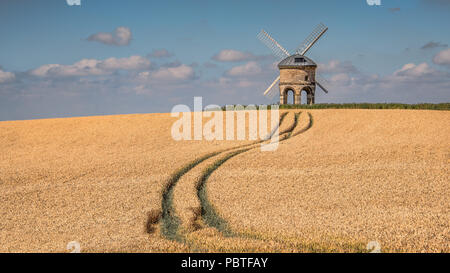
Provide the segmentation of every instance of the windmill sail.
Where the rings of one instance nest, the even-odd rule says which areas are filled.
[[[315,44],[328,29],[323,23],[320,23],[313,31],[303,42],[296,50],[296,54],[305,55],[310,48]]]
[[[329,92],[322,84],[316,81],[316,83],[324,92],[328,94]]]
[[[262,30],[261,31],[258,35],[258,39],[262,41],[268,48],[272,50],[273,54],[280,60],[284,59],[290,56],[290,53],[284,48],[273,38],[266,32],[266,31]],[[266,90],[263,95],[268,97],[273,98],[275,94],[274,90],[276,89],[272,88],[277,84],[280,79],[279,75],[273,82]]]
[[[280,76],[278,76],[274,81],[267,89],[264,93],[264,96],[270,96],[268,97],[273,98],[275,94],[273,91],[275,90],[273,88],[280,79]]]
[[[324,86],[328,86],[328,81],[320,76],[316,74],[316,83],[324,92],[328,94],[329,93],[326,87]]]
[[[260,40],[270,49],[271,49],[275,56],[280,60],[290,56],[289,52],[285,49],[274,39],[266,32],[263,29],[257,36],[259,40]]]

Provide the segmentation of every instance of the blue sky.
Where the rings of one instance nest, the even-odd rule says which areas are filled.
[[[204,104],[251,103],[272,103],[278,99],[266,99],[261,94],[277,75],[276,60],[271,53],[256,37],[262,27],[292,52],[319,22],[324,22],[330,30],[308,54],[319,66],[320,71],[328,80],[329,95],[318,92],[317,102],[450,102],[449,52],[450,36],[450,0],[382,0],[382,6],[369,6],[365,0],[279,1],[137,1],[81,0],[81,6],[69,6],[65,0],[32,1],[14,0],[2,0],[0,6],[0,120],[132,113],[169,112],[174,105],[180,103],[191,105],[195,96],[204,96]],[[220,57],[224,50],[237,56],[231,61]],[[119,32],[124,35],[121,40],[117,36]],[[89,70],[83,70],[87,63]]]

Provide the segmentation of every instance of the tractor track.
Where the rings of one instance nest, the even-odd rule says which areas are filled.
[[[232,231],[226,222],[215,209],[207,195],[207,181],[211,174],[227,161],[234,157],[254,149],[256,147],[245,149],[229,153],[222,158],[216,161],[206,169],[198,181],[197,192],[201,205],[201,215],[205,224],[219,231],[224,237],[242,237],[264,241],[267,241],[262,237]],[[301,113],[295,113],[294,123],[282,133],[284,133],[283,137],[279,140],[280,143],[290,138],[308,131],[313,125],[313,116],[308,112],[309,121],[306,127],[303,128],[294,134],[293,132],[298,125],[299,117]]]
[[[227,161],[256,147],[244,149],[228,153],[227,155],[216,161],[206,169],[200,178],[197,185],[197,192],[201,207],[201,216],[204,224],[220,233],[216,235],[215,239],[227,238],[242,239],[251,245],[258,242],[262,242],[266,245],[271,245],[278,252],[286,250],[292,252],[323,253],[327,253],[330,251],[327,247],[320,244],[286,240],[277,236],[268,236],[264,234],[246,231],[233,231],[229,226],[226,220],[217,212],[207,195],[207,182],[212,173]],[[295,132],[301,112],[295,114],[294,122],[284,133],[283,137],[279,141],[280,143],[288,139],[304,133],[313,127],[314,122],[312,114],[308,112],[309,121],[307,125]],[[185,241],[191,249],[218,252],[216,251],[227,252],[231,250],[220,246],[215,246],[209,247],[195,236],[191,236],[189,240],[185,239]],[[349,243],[341,246],[360,253],[365,253],[364,244],[358,243],[355,244]],[[254,252],[259,252],[252,246],[244,245],[247,253],[249,249]],[[262,251],[268,252],[267,248]]]
[[[264,239],[246,234],[233,232],[229,227],[227,222],[218,214],[213,205],[209,200],[207,195],[206,184],[210,175],[229,159],[254,149],[271,137],[281,125],[288,112],[284,112],[280,117],[280,121],[278,127],[270,133],[268,138],[248,144],[225,149],[207,154],[192,161],[177,171],[170,177],[162,194],[162,210],[161,217],[156,221],[153,220],[152,224],[157,224],[161,219],[161,235],[170,240],[174,240],[181,243],[187,244],[193,251],[197,251],[201,250],[196,243],[186,238],[186,230],[180,228],[182,223],[176,212],[173,204],[174,194],[174,189],[178,181],[186,174],[204,162],[204,165],[209,160],[222,154],[226,153],[225,156],[215,161],[202,171],[201,175],[196,182],[196,190],[197,196],[200,206],[197,212],[192,208],[196,219],[200,218],[203,224],[219,231],[223,236],[230,237],[243,237],[265,241]],[[279,133],[280,138],[278,142],[282,142],[307,131],[313,126],[313,120],[312,116],[308,111],[309,122],[307,126],[294,133],[299,121],[300,112],[294,114],[294,120],[290,127]]]
[[[233,236],[235,235],[228,226],[227,222],[215,211],[214,207],[207,197],[206,183],[211,174],[227,161],[234,157],[254,149],[258,147],[250,147],[252,148],[242,149],[228,153],[224,157],[219,159],[216,161],[206,169],[205,168],[203,175],[199,179],[197,183],[197,195],[201,205],[201,215],[203,220],[205,224],[218,230],[226,236]],[[280,137],[279,143],[280,143],[290,138],[292,135],[293,130],[297,127],[300,114],[295,112],[294,121],[287,129],[280,133]],[[310,121],[307,127],[308,129],[311,128],[311,114],[310,117]]]
[[[180,221],[175,212],[173,205],[173,191],[175,186],[180,179],[182,177],[188,172],[206,160],[223,153],[236,149],[238,149],[260,144],[273,136],[289,112],[283,112],[280,117],[278,126],[264,139],[247,144],[229,148],[210,153],[195,159],[172,174],[166,183],[162,193],[161,212],[153,211],[149,213],[146,225],[146,229],[147,233],[151,234],[156,230],[155,226],[161,221],[161,235],[168,239],[180,242],[183,241],[178,233]]]

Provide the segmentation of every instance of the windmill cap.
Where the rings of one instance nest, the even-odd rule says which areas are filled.
[[[317,67],[317,64],[313,61],[307,57],[299,54],[295,54],[288,57],[283,60],[278,64],[278,68],[282,69],[283,68],[293,68],[306,67],[308,66],[313,67]]]

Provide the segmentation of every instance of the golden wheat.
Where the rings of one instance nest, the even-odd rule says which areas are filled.
[[[173,141],[170,128],[176,119],[167,114],[130,115],[43,120],[0,122],[0,197],[3,205],[0,211],[0,252],[66,252],[67,242],[79,241],[83,252],[175,252],[196,251],[219,252],[277,252],[364,251],[368,241],[380,241],[383,251],[450,251],[450,245],[450,187],[448,182],[449,162],[449,112],[435,111],[365,110],[312,110],[313,126],[305,131],[311,124],[307,113],[303,111],[289,139],[281,143],[276,152],[261,152],[255,141]],[[193,160],[214,152],[219,153],[191,169],[176,182],[170,204],[181,223],[178,231],[188,244],[165,239],[161,236],[162,196],[172,175]],[[224,156],[244,148],[250,150],[231,158],[213,172],[207,182],[207,194],[214,207],[227,222],[233,233],[228,238],[202,220],[197,188],[198,181],[208,167]],[[292,128],[296,111],[288,111],[280,128],[280,133]]]
[[[162,239],[158,234],[148,235],[145,230],[148,212],[161,210],[161,194],[171,173],[185,164],[191,159],[216,150],[243,144],[252,143],[252,141],[173,141],[171,135],[171,127],[176,119],[167,114],[149,114],[147,115],[130,115],[0,122],[0,196],[2,204],[0,211],[0,252],[19,252],[23,251],[44,252],[65,252],[67,243],[71,241],[80,241],[82,251],[128,251],[185,251],[185,246]]]
[[[311,110],[315,125],[308,131],[282,143],[277,151],[270,154],[252,150],[226,162],[208,179],[208,194],[213,204],[236,232],[268,238],[282,238],[318,251],[361,251],[369,241],[378,241],[384,251],[438,252],[450,250],[450,185],[448,180],[450,143],[450,112],[385,110]]]

